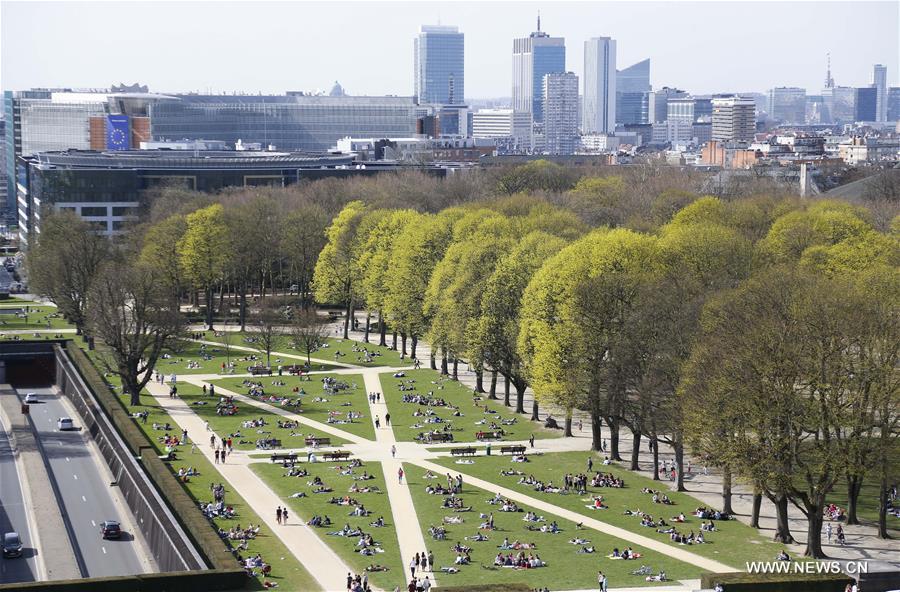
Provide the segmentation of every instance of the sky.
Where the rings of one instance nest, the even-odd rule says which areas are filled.
[[[871,84],[873,63],[887,64],[889,85],[897,86],[900,63],[900,2],[827,1],[581,2],[548,1],[542,2],[336,2],[176,2],[54,2],[1,0],[0,5],[0,89],[9,90],[42,87],[106,88],[111,84],[140,82],[156,92],[244,92],[281,93],[288,90],[328,90],[337,79],[353,95],[413,95],[413,40],[421,24],[457,25],[465,35],[466,99],[510,97],[512,39],[534,31],[539,10],[544,32],[566,38],[568,69],[582,76],[584,40],[598,35],[616,38],[619,69],[650,57],[653,87],[674,86],[695,93],[765,91],[774,86],[801,86],[818,93],[824,83],[827,51],[831,53],[832,75],[839,86],[861,86]]]

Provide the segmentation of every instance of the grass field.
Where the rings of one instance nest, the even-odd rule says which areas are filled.
[[[183,447],[179,454],[181,460],[169,464],[174,473],[180,468],[191,466],[200,473],[182,485],[190,496],[199,503],[211,501],[210,483],[224,483],[226,490],[225,501],[236,511],[236,519],[217,518],[212,520],[211,526],[227,530],[238,524],[262,524],[262,520],[244,500],[231,489],[230,484],[217,472],[212,463],[201,454],[189,454],[189,448]],[[256,538],[250,541],[248,549],[243,552],[244,556],[251,556],[259,553],[273,568],[268,579],[277,583],[279,590],[292,591],[319,590],[318,584],[309,572],[299,563],[278,538],[273,536],[264,525]],[[159,453],[164,453],[158,438],[159,433],[151,428],[153,423],[170,423],[179,434],[178,424],[156,402],[148,393],[141,397],[141,405],[133,407],[127,404],[127,398],[123,398],[132,413],[147,411],[149,415],[147,423],[135,422],[137,426],[145,432]],[[259,590],[263,589],[261,576],[250,581],[249,589]],[[121,396],[121,389],[116,389],[115,393]]]
[[[608,559],[613,548],[624,549],[630,545],[626,542],[590,529],[576,529],[575,523],[544,513],[545,522],[531,523],[523,521],[524,512],[534,509],[519,505],[523,512],[500,512],[499,506],[486,503],[494,494],[464,482],[461,497],[465,506],[472,506],[472,511],[457,513],[465,521],[461,524],[446,525],[447,539],[442,541],[434,540],[427,530],[432,525],[439,525],[445,516],[455,515],[441,506],[445,496],[428,494],[425,489],[426,484],[446,483],[440,476],[433,480],[423,479],[424,469],[413,465],[405,465],[407,479],[426,542],[435,556],[437,568],[454,565],[456,554],[451,548],[457,541],[471,547],[472,564],[457,567],[461,571],[456,574],[437,574],[442,585],[527,583],[532,587],[548,586],[552,589],[595,589],[597,582],[597,573],[600,569],[608,576],[610,587],[651,586],[644,577],[630,574],[642,565],[650,566],[656,574],[663,569],[669,579],[696,578],[701,569],[632,544],[633,551],[643,554],[641,558],[629,561]],[[511,542],[536,543],[536,550],[523,550],[526,555],[535,553],[546,563],[546,567],[524,570],[493,566],[493,561],[505,537]],[[525,528],[530,524],[540,526],[555,520],[562,531],[556,534],[530,531]],[[581,546],[567,542],[576,537],[587,539],[597,552],[591,554],[577,553]],[[480,530],[480,514],[494,514],[495,532]],[[485,533],[490,539],[484,542],[466,541],[464,537],[478,533]]]
[[[442,428],[444,423],[426,424],[424,416],[414,417],[413,412],[425,408],[417,404],[402,402],[403,394],[426,394],[432,391],[435,398],[441,398],[450,404],[459,408],[462,417],[452,417],[452,410],[445,407],[430,407],[437,416],[453,425],[454,442],[476,441],[475,433],[481,430],[490,431],[490,423],[494,422],[507,432],[502,441],[527,440],[533,433],[537,439],[561,436],[562,430],[547,430],[541,425],[528,419],[528,415],[518,415],[498,401],[493,401],[482,396],[476,407],[472,390],[456,381],[443,377],[436,371],[427,369],[405,371],[405,377],[397,378],[391,373],[380,374],[381,383],[391,417],[394,433],[398,441],[413,441],[419,433]],[[503,420],[513,419],[517,420],[511,425],[501,425]],[[400,391],[400,386],[415,387],[414,391]],[[484,406],[497,413],[485,413]],[[483,420],[484,424],[476,425]]]
[[[316,533],[359,574],[370,564],[379,564],[390,569],[385,572],[374,572],[369,574],[370,582],[390,591],[395,585],[404,588],[404,573],[387,493],[348,493],[356,477],[367,471],[374,479],[356,481],[360,487],[376,487],[382,492],[386,491],[383,472],[380,463],[368,462],[362,467],[353,469],[354,475],[342,475],[335,468],[342,465],[331,463],[302,463],[297,467],[309,470],[309,475],[300,477],[286,477],[284,468],[280,464],[256,463],[249,465],[286,503],[295,517],[307,521],[314,515],[329,516],[333,526],[316,528]],[[340,530],[345,524],[362,529],[366,533],[370,533],[384,551],[371,556],[360,555],[356,546],[358,538],[329,535],[325,533]],[[364,505],[372,514],[367,517],[353,517],[348,515],[353,508],[329,503],[331,497],[339,497],[349,495]],[[316,475],[334,492],[316,494],[308,484]],[[386,527],[371,527],[370,523],[380,516],[384,518]],[[293,493],[305,493],[307,497],[291,498]]]
[[[209,421],[211,429],[220,437],[227,437],[232,434],[240,433],[241,437],[233,436],[234,448],[240,450],[256,450],[255,441],[262,438],[276,438],[281,440],[283,448],[302,448],[306,446],[304,440],[306,436],[325,437],[331,438],[332,445],[341,445],[347,441],[301,424],[295,429],[278,428],[277,421],[287,421],[284,417],[257,407],[238,402],[238,414],[229,416],[216,415],[216,405],[218,397],[214,399],[208,396],[204,396],[200,387],[179,381],[178,386],[178,396],[187,403],[200,418]],[[247,428],[242,427],[243,422],[262,418],[267,424],[260,428],[251,427]],[[205,401],[206,405],[194,405]]]
[[[331,411],[339,412],[345,421],[347,412],[351,410],[362,413],[362,417],[348,424],[334,424],[335,427],[365,438],[374,439],[375,435],[368,404],[362,375],[351,374],[345,375],[315,374],[308,380],[293,376],[285,376],[277,377],[261,376],[248,379],[244,378],[225,378],[213,381],[214,385],[242,394],[248,394],[250,388],[243,383],[249,381],[262,384],[266,395],[276,395],[302,401],[300,409],[303,416],[326,424]],[[345,389],[334,395],[325,395],[323,381],[324,377],[330,377],[349,385],[350,389]],[[284,386],[270,384],[274,381],[285,382]],[[316,398],[325,398],[328,402],[314,402]],[[305,393],[293,392],[294,388],[302,389]]]
[[[510,469],[520,470],[547,483],[561,484],[565,473],[577,474],[586,471],[587,452],[569,452],[544,455],[531,455],[529,463],[511,463],[508,458],[493,457],[476,457],[475,464],[465,466],[464,472],[585,515],[680,548],[685,548],[671,542],[668,535],[656,533],[655,529],[641,526],[639,516],[623,515],[624,509],[648,511],[655,519],[662,518],[668,520],[682,511],[688,520],[678,526],[679,531],[686,534],[692,531],[698,533],[701,520],[693,516],[693,511],[703,503],[687,494],[668,491],[666,485],[615,465],[602,466],[602,457],[594,455],[594,470],[613,474],[625,480],[625,488],[588,488],[589,494],[602,494],[610,509],[605,511],[593,511],[585,507],[586,496],[536,492],[531,485],[517,484],[519,477],[499,475],[501,470]],[[740,569],[746,561],[773,560],[782,547],[765,539],[755,530],[737,520],[716,521],[717,532],[705,533],[707,543],[688,547],[691,552]],[[640,493],[644,487],[663,491],[676,505],[653,504],[651,495]],[[434,461],[453,470],[459,469],[451,459],[440,458]]]
[[[64,320],[56,307],[48,306],[38,306],[30,302],[20,302],[9,305],[7,301],[0,301],[0,332],[18,330],[40,330],[69,329],[74,327]],[[22,309],[27,307],[28,312],[24,314],[24,318],[6,311]]]

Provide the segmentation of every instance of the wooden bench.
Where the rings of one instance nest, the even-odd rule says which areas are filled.
[[[450,452],[452,456],[474,456],[476,453],[476,447],[462,447],[460,448],[451,448]]]
[[[290,375],[298,375],[306,371],[305,366],[299,365],[289,365],[283,367],[283,371],[288,373]]]
[[[348,451],[332,451],[330,452],[325,452],[323,455],[325,461],[334,460],[344,460],[348,459],[352,454]]]
[[[296,462],[298,455],[295,453],[273,453],[271,456],[271,462],[281,462],[285,461]]]
[[[271,375],[272,373],[271,368],[263,366],[252,366],[248,368],[251,375]]]
[[[330,438],[314,437],[308,437],[304,439],[306,446],[312,446],[316,447],[323,446],[330,446],[331,444]]]
[[[503,434],[499,432],[492,432],[476,432],[475,434],[476,440],[482,441],[485,440],[498,440],[503,438]]]
[[[501,454],[508,454],[506,453],[517,455],[525,454],[526,448],[524,445],[516,445],[514,446],[502,446],[500,449]]]
[[[430,442],[452,442],[454,438],[452,433],[446,432],[433,432],[425,435],[426,440]]]

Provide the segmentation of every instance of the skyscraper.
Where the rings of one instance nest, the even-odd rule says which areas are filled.
[[[882,122],[887,121],[888,90],[887,83],[887,70],[886,66],[877,63],[874,67],[874,76],[873,85],[876,89],[876,114],[875,121]]]
[[[650,60],[646,59],[622,70],[618,70],[616,76],[616,122],[625,125],[649,123],[649,107],[648,94],[651,90],[650,79]]]
[[[415,95],[419,103],[448,104],[460,104],[465,102],[464,73],[464,34],[459,32],[457,26],[433,26],[423,25],[414,41],[414,67]]]
[[[869,87],[856,88],[855,111],[855,121],[862,122],[873,122],[877,121],[878,97],[878,88],[874,86]]]
[[[579,82],[577,76],[571,72],[549,73],[545,75],[543,83],[544,94],[543,98],[544,132],[546,151],[552,154],[570,154],[574,153],[578,140],[577,113],[578,109]]]
[[[608,37],[596,37],[585,41],[584,52],[584,113],[582,122],[584,133],[611,133],[615,131],[616,114],[615,110],[616,100],[616,41]]]
[[[754,100],[750,98],[734,96],[713,98],[712,103],[713,110],[712,117],[712,126],[711,139],[719,141],[746,144],[753,140],[755,132],[755,115],[756,109]]]
[[[561,37],[552,37],[540,30],[540,18],[538,17],[537,30],[525,38],[518,38],[513,40],[513,71],[512,102],[514,110],[532,113],[533,121],[537,123],[543,121],[542,103],[544,98],[542,86],[545,75],[549,73],[565,72],[565,40]]]
[[[770,90],[768,111],[770,117],[782,123],[791,124],[801,124],[805,123],[806,110],[806,90],[802,88],[792,87],[776,87]]]

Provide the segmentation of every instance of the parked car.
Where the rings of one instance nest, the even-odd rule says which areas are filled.
[[[24,402],[27,404],[39,403],[36,393],[31,392],[26,394]]]
[[[67,417],[63,417],[58,419],[57,426],[60,431],[73,430],[76,428],[72,419]]]
[[[8,532],[3,534],[2,549],[3,558],[13,558],[22,556],[23,545],[20,537],[17,532]]]
[[[116,539],[120,538],[122,533],[120,525],[117,521],[105,521],[100,524],[101,535],[103,539]]]

